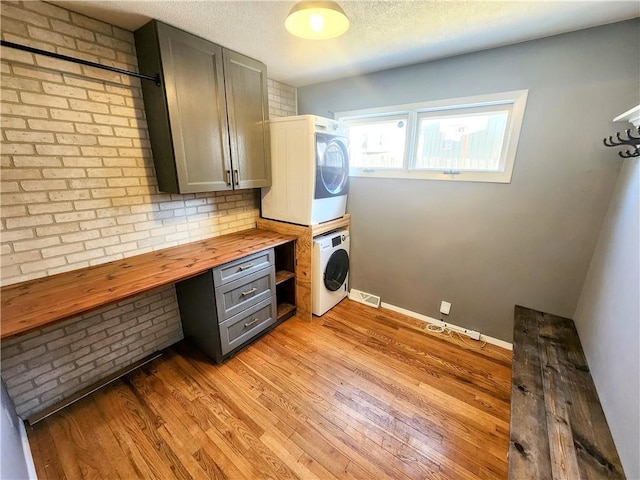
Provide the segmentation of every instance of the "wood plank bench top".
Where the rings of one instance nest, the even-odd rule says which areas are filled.
[[[168,248],[98,265],[2,287],[0,291],[1,299],[0,338],[5,338],[39,328],[64,319],[163,285],[174,283],[236,259],[295,240],[296,236],[256,229],[252,229]]]
[[[509,480],[540,479],[565,479],[569,480],[592,479],[625,479],[624,472],[600,403],[573,321],[516,305],[514,329],[509,459]]]

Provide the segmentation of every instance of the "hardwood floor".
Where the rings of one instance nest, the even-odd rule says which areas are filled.
[[[374,309],[346,300],[322,317],[309,322],[293,317],[218,367],[184,341],[167,350],[166,354],[118,381],[27,429],[39,478],[93,478],[328,479],[341,478],[382,479],[506,479],[509,426],[510,376],[510,352],[488,344],[482,352],[463,349],[450,339],[426,331],[424,323],[384,309]]]

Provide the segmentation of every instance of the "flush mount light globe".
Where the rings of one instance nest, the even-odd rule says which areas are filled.
[[[292,34],[299,37],[307,39],[327,39],[336,37],[341,35],[347,31],[349,27],[349,21],[344,12],[338,4],[332,1],[301,1],[292,8],[285,22],[285,28]]]

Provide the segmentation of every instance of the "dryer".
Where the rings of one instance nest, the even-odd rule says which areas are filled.
[[[337,121],[313,115],[302,115],[298,116],[270,119],[272,178],[272,186],[262,189],[262,217],[307,226],[339,218],[345,214],[349,182],[348,127]]]
[[[337,304],[348,295],[349,253],[350,237],[348,229],[331,233],[313,238],[312,273],[312,314],[321,316]]]

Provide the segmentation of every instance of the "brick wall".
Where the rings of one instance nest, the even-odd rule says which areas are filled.
[[[1,66],[2,193],[1,282],[5,285],[93,265],[196,240],[253,227],[259,214],[259,191],[253,190],[204,194],[171,195],[158,192],[152,160],[139,80],[121,75],[3,47]],[[173,286],[168,286],[2,343],[2,377],[21,417],[29,416],[121,367],[182,338],[180,320]],[[0,6],[2,39],[130,70],[138,68],[132,32],[38,1],[12,2],[2,0]],[[296,94],[294,88],[269,79],[270,112],[274,117],[296,114]]]

